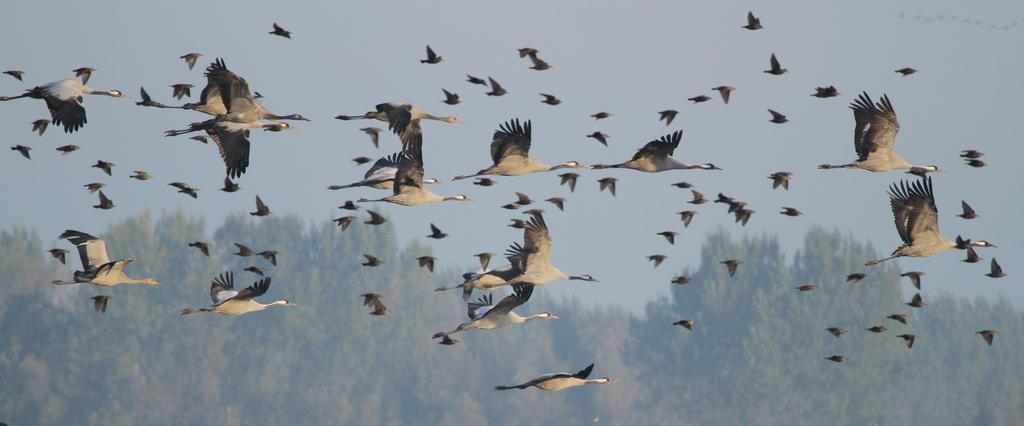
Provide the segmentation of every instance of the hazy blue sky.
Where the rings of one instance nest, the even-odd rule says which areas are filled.
[[[70,77],[72,68],[95,67],[90,87],[123,89],[134,99],[87,98],[89,125],[71,136],[54,127],[41,137],[29,132],[31,121],[48,116],[42,101],[28,99],[0,104],[0,130],[7,145],[33,146],[31,162],[12,152],[0,156],[3,203],[0,226],[26,226],[53,240],[66,227],[101,233],[108,222],[144,212],[183,210],[206,217],[212,227],[229,213],[252,210],[258,193],[277,215],[295,212],[313,223],[340,216],[335,207],[346,200],[383,194],[372,190],[326,191],[327,184],[357,181],[366,170],[348,160],[357,156],[378,157],[398,150],[397,138],[388,134],[377,151],[358,128],[368,123],[336,121],[334,115],[361,113],[382,101],[408,100],[436,114],[456,114],[468,124],[424,123],[426,174],[447,181],[430,189],[441,194],[468,194],[477,201],[410,208],[383,206],[404,239],[422,239],[433,221],[452,236],[431,244],[445,265],[470,267],[477,251],[499,252],[522,233],[505,226],[517,213],[500,209],[518,190],[538,199],[567,196],[565,213],[543,203],[555,242],[553,262],[566,272],[598,276],[601,284],[555,283],[550,288],[588,303],[617,304],[636,311],[646,301],[667,293],[669,278],[698,261],[705,232],[721,225],[736,235],[777,234],[788,252],[796,249],[811,224],[850,231],[887,253],[900,243],[892,222],[885,188],[904,174],[816,170],[817,163],[853,160],[851,101],[857,93],[889,94],[902,123],[896,149],[911,163],[938,164],[950,172],[934,177],[943,233],[989,239],[1000,247],[983,251],[984,264],[963,265],[960,252],[900,261],[903,268],[927,271],[924,296],[942,291],[990,297],[1003,295],[1024,306],[1024,290],[1019,284],[1024,234],[1017,225],[1022,192],[1012,186],[1023,153],[1019,99],[1024,98],[1020,44],[1024,37],[1024,4],[1018,1],[706,2],[515,2],[496,7],[470,1],[422,2],[328,2],[296,3],[183,1],[94,3],[15,2],[7,6],[3,29],[1,69],[24,69],[25,83],[0,75],[0,92],[11,96],[35,85]],[[300,113],[314,120],[286,133],[254,132],[251,165],[237,194],[219,193],[225,169],[213,146],[161,133],[206,118],[198,113],[135,107],[140,84],[158,100],[171,104],[169,84],[192,83],[195,97],[205,83],[201,70],[217,56],[265,96],[264,105],[278,114]],[[583,171],[575,195],[559,185],[555,173],[500,179],[495,187],[483,188],[448,179],[489,165],[488,144],[497,124],[513,117],[533,120],[533,155],[544,162],[610,163],[627,159],[641,144],[679,128],[685,133],[675,157],[687,163],[713,162],[725,171],[679,171],[650,175],[629,171]],[[689,208],[689,193],[668,186],[685,179],[709,196],[722,192],[748,202],[756,212],[745,229],[735,224],[721,204],[705,204],[689,229],[683,229],[675,212]],[[101,181],[118,208],[101,212],[81,185]],[[485,87],[467,84],[465,74],[498,79],[510,93],[497,99],[483,95]],[[537,73],[514,49],[532,46],[555,68]],[[767,175],[780,169],[795,172],[790,191],[771,191]],[[959,150],[981,148],[989,167],[977,170],[961,164]],[[997,256],[1010,277],[994,281],[983,276],[990,257]],[[166,183],[185,181],[202,189],[198,201],[176,193]],[[618,198],[597,191],[597,178],[619,177]],[[762,73],[774,51],[790,73],[777,77]],[[968,222],[955,217],[962,199],[974,205],[982,218]],[[835,85],[842,95],[828,100],[809,97],[815,86]],[[740,28],[752,8],[766,29],[754,33]],[[445,59],[440,65],[419,64],[428,43]],[[670,128],[657,121],[657,111],[672,108],[682,112]],[[738,88],[726,106],[710,88],[725,84]],[[292,41],[266,34],[274,21],[294,32]],[[205,55],[191,72],[178,57],[193,50]],[[442,87],[460,94],[464,103],[453,107],[442,104]],[[100,158],[117,164],[112,178],[89,166]],[[608,149],[583,136],[597,129],[611,135]],[[557,94],[565,103],[553,107],[539,103],[539,92]],[[790,124],[772,125],[766,107],[788,114]],[[777,214],[779,206],[799,207],[807,215],[792,219]],[[148,170],[156,179],[142,183],[127,178],[132,170]],[[682,232],[674,247],[655,234],[665,229]],[[53,148],[73,142],[82,150],[61,158]],[[670,258],[655,270],[644,257],[659,252]],[[905,79],[892,71],[909,65],[921,72]],[[714,101],[693,106],[685,99],[702,93]],[[589,115],[602,110],[616,114],[596,123]],[[435,283],[410,283],[410,289],[435,287]],[[140,262],[160,261],[132,252]]]

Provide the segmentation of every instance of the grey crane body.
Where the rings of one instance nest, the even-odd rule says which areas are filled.
[[[904,244],[894,250],[890,256],[882,259],[869,261],[866,265],[873,265],[881,262],[899,257],[924,257],[931,256],[950,249],[956,248],[957,244],[940,233],[931,178],[926,178],[910,184],[905,181],[892,185],[890,191],[890,200],[897,230]]]
[[[55,284],[88,283],[103,286],[114,286],[124,284],[135,284],[158,285],[159,283],[154,278],[132,279],[123,273],[124,267],[135,259],[128,257],[120,260],[112,261],[108,257],[104,241],[92,235],[73,230],[66,230],[60,235],[59,239],[66,239],[78,248],[82,266],[82,270],[74,271],[72,282],[54,281]]]
[[[576,373],[572,374],[563,372],[543,375],[527,382],[518,385],[510,386],[496,386],[494,390],[525,389],[531,387],[535,387],[542,390],[551,391],[557,391],[590,384],[610,384],[615,382],[606,376],[598,379],[587,379],[593,370],[594,364],[591,365]]]
[[[210,295],[213,305],[206,308],[183,308],[180,312],[181,316],[199,312],[210,312],[225,315],[236,316],[248,313],[260,311],[275,306],[295,307],[295,304],[286,299],[276,301],[269,304],[262,304],[253,300],[253,299],[266,293],[269,288],[271,281],[270,277],[263,278],[241,291],[234,290],[233,274],[229,271],[214,278],[211,284]]]
[[[490,149],[493,165],[474,174],[457,176],[452,180],[458,180],[485,175],[518,176],[533,173],[544,172],[566,168],[582,168],[581,164],[575,161],[570,161],[554,166],[545,164],[529,156],[529,152],[532,142],[532,126],[529,120],[521,124],[518,119],[513,119],[501,125],[499,129],[494,133]]]
[[[544,312],[526,317],[517,314],[512,310],[526,303],[529,299],[534,289],[534,285],[524,284],[513,285],[513,293],[503,298],[497,305],[493,304],[490,294],[482,296],[475,302],[468,303],[468,314],[470,322],[461,324],[453,331],[436,333],[432,338],[440,338],[461,332],[473,329],[487,330],[500,328],[512,324],[522,324],[537,319],[558,319],[558,317],[547,312]]]
[[[622,168],[651,173],[673,170],[699,169],[706,170],[722,170],[711,163],[688,165],[684,164],[671,157],[681,141],[682,131],[676,131],[657,140],[650,141],[638,150],[630,160],[622,163],[606,165],[602,164],[596,164],[592,166],[593,169]]]
[[[50,83],[30,89],[21,95],[8,97],[0,95],[0,101],[5,101],[28,97],[29,98],[44,100],[51,114],[51,120],[54,125],[63,126],[66,133],[71,133],[78,130],[87,123],[86,110],[82,104],[84,95],[101,95],[122,98],[128,97],[118,90],[99,90],[88,87],[82,81],[73,78]]]

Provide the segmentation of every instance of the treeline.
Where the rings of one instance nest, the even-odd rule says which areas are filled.
[[[50,286],[48,281],[71,274],[45,252],[57,242],[18,228],[0,233],[0,420],[12,424],[591,424],[596,421],[614,424],[1017,424],[1024,422],[1023,313],[1004,301],[961,300],[924,291],[928,306],[918,310],[902,305],[908,298],[894,266],[877,266],[859,283],[847,284],[843,278],[878,253],[844,235],[813,228],[792,261],[787,261],[772,237],[735,240],[723,231],[708,236],[700,263],[690,284],[672,287],[671,296],[649,303],[642,318],[616,309],[586,307],[572,300],[552,301],[540,290],[519,313],[553,312],[562,319],[460,335],[457,346],[439,346],[429,336],[465,321],[465,306],[455,293],[434,293],[433,288],[458,282],[459,271],[441,266],[434,275],[416,266],[416,257],[431,253],[425,245],[398,246],[390,226],[354,226],[344,233],[329,223],[306,225],[294,218],[231,217],[209,237],[202,221],[180,213],[154,219],[145,214],[115,225],[102,234],[112,258],[134,256],[129,275],[158,277],[161,286],[121,286],[109,290],[92,286]],[[257,277],[241,269],[253,265],[265,267],[274,281],[264,300],[287,299],[299,304],[235,318],[209,314],[178,317],[180,307],[208,305],[209,279],[227,269],[235,270],[237,286],[248,285]],[[596,361],[594,377],[611,376],[620,383],[548,393],[537,390],[494,392],[493,385],[512,384],[550,371],[574,371]],[[276,268],[259,258],[234,257],[234,242],[281,252]],[[383,317],[368,316],[358,294],[379,292],[392,313]],[[112,295],[107,314],[93,313],[90,295]],[[195,239],[213,242],[210,259],[186,246]],[[986,327],[1001,332],[990,348],[974,332]],[[359,266],[364,253],[377,255],[386,263],[377,269]],[[731,279],[719,261],[734,258],[745,261]],[[921,336],[911,350],[896,335],[906,332]],[[884,318],[893,313],[911,314],[906,326]],[[692,332],[671,324],[682,318],[697,321]],[[839,339],[823,330],[831,325],[849,330]],[[883,323],[890,331],[875,335],[863,329]],[[845,354],[849,361],[837,365],[824,357]],[[818,290],[800,294],[794,287],[814,283]],[[601,283],[605,285],[666,285],[670,283]],[[77,257],[69,253],[68,263],[77,267]]]

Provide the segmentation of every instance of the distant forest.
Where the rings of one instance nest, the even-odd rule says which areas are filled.
[[[699,268],[678,273],[692,277],[691,284],[602,282],[602,286],[665,285],[671,296],[650,302],[641,317],[613,308],[592,308],[571,300],[553,300],[541,289],[518,313],[552,312],[562,319],[460,334],[456,346],[440,346],[430,336],[465,321],[465,305],[456,292],[438,293],[433,288],[459,283],[461,271],[440,264],[435,274],[418,267],[415,259],[431,251],[416,243],[400,248],[391,226],[353,226],[343,233],[331,223],[309,225],[294,217],[229,217],[210,237],[203,221],[179,212],[156,219],[144,214],[102,230],[85,230],[105,238],[111,258],[136,257],[126,271],[131,276],[158,278],[160,286],[51,286],[50,280],[69,277],[78,260],[72,251],[64,268],[45,250],[72,246],[21,228],[0,232],[0,420],[12,425],[371,424],[533,425],[540,424],[834,424],[1021,425],[1024,419],[1024,313],[1004,301],[966,300],[927,292],[929,275],[924,277],[925,308],[907,307],[909,283],[894,265],[877,266],[858,284],[843,279],[879,253],[843,233],[811,228],[801,249],[787,261],[773,237],[736,239],[721,230],[706,237]],[[274,280],[263,302],[286,298],[300,305],[233,317],[202,313],[181,318],[177,312],[184,306],[208,306],[210,280],[230,268],[239,287],[251,284],[258,277],[241,269],[254,265],[263,266]],[[535,389],[495,392],[493,385],[518,383],[547,372],[578,370],[596,362],[593,377],[612,376],[619,384],[591,386],[552,393]],[[258,257],[234,257],[234,242],[281,252],[276,268]],[[358,294],[379,292],[391,312],[385,316],[369,316]],[[94,312],[90,297],[101,293],[113,296],[106,314]],[[730,278],[719,261],[732,258],[744,260],[735,277]],[[376,255],[386,263],[377,269],[360,266],[363,252]],[[200,239],[214,244],[209,258],[186,244]],[[984,328],[1000,331],[990,347],[975,332]],[[910,350],[897,335],[905,332],[921,336]],[[909,326],[885,318],[895,313],[910,314]],[[692,332],[671,323],[681,319],[696,320]],[[838,339],[824,330],[831,325],[849,330]],[[889,330],[876,335],[864,329],[881,323]],[[849,357],[838,364],[824,358],[838,353]],[[815,291],[797,292],[795,286],[817,284]]]

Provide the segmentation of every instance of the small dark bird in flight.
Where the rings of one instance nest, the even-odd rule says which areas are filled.
[[[912,347],[914,343],[917,338],[918,337],[912,334],[902,334],[897,336],[898,337],[904,340],[904,341],[908,348],[912,348]]]
[[[832,355],[832,356],[825,358],[827,359],[834,362],[839,363],[845,362],[847,359],[847,357],[842,355]]]
[[[980,335],[990,347],[993,343],[994,337],[999,333],[994,330],[982,330],[975,333]]]
[[[340,227],[343,232],[350,226],[352,222],[356,220],[356,216],[344,216],[344,217],[333,219],[334,222]]]
[[[866,273],[854,273],[846,276],[846,282],[848,283],[855,284],[862,280],[862,279],[866,277]]]
[[[375,127],[367,127],[359,129],[371,137],[370,138],[375,148],[379,148],[379,134],[382,129]]]
[[[517,48],[520,58],[524,58],[531,55],[535,55],[540,52],[534,48],[527,47],[523,48]]]
[[[69,251],[62,249],[50,249],[48,251],[52,257],[58,260],[63,264],[66,264],[66,255]]]
[[[366,262],[361,264],[362,266],[373,267],[377,267],[383,264],[384,262],[378,258],[372,255],[365,254],[363,255],[366,259]]]
[[[745,226],[754,212],[753,210],[745,209],[739,209],[734,212],[735,214],[735,221],[740,222],[742,226]]]
[[[431,234],[430,234],[426,237],[436,239],[442,239],[448,236],[449,235],[443,232],[437,227],[432,222],[430,225],[431,230]]]
[[[177,188],[179,193],[182,193],[190,196],[195,199],[197,199],[199,188],[194,188],[183,182],[174,182],[167,185]]]
[[[441,337],[441,341],[438,342],[439,344],[444,345],[454,345],[459,342],[459,340],[450,338],[451,337],[446,334]]]
[[[30,153],[29,153],[32,149],[31,147],[20,145],[16,145],[12,147],[9,148],[13,151],[18,151],[21,155],[27,159],[31,159]]]
[[[826,330],[835,337],[839,337],[846,333],[846,330],[841,328],[835,327],[830,327],[826,329]]]
[[[684,225],[684,227],[688,227],[693,218],[698,212],[688,210],[687,211],[683,211],[676,213],[681,216],[681,219]]]
[[[968,159],[976,159],[981,157],[985,154],[977,150],[962,150],[960,156],[960,157]],[[46,121],[45,119],[40,121]]]
[[[486,252],[484,253],[478,253],[473,256],[477,257],[482,269],[487,271],[489,264],[490,260],[497,254],[491,253]]]
[[[815,93],[810,96],[821,98],[826,98],[835,97],[839,95],[838,90],[833,86],[826,87],[815,87]]]
[[[94,193],[100,189],[106,186],[106,184],[95,182],[97,183],[91,183],[84,185],[83,186],[88,190],[89,194],[93,194]]]
[[[596,120],[598,120],[610,117],[614,114],[611,113],[602,111],[591,115],[589,116],[592,117]]]
[[[564,211],[564,208],[565,198],[559,197],[554,197],[547,199],[544,201],[551,203],[557,207],[560,211]]]
[[[758,30],[763,28],[760,23],[760,20],[752,14],[752,11],[748,11],[747,20],[747,24],[741,27],[750,30]]]
[[[107,210],[111,209],[115,207],[114,203],[110,199],[106,197],[104,193],[100,189],[99,194],[99,204],[92,206],[95,208],[100,209]]]
[[[796,289],[800,292],[807,292],[815,290],[817,286],[813,284],[809,284],[805,285],[802,285],[794,288]]]
[[[247,246],[239,243],[233,243],[238,248],[238,252],[234,253],[234,255],[244,257],[248,257],[254,254],[253,250]]]
[[[61,152],[62,155],[66,155],[79,149],[78,145],[70,144],[68,145],[67,145],[56,148],[57,151]]]
[[[196,241],[188,244],[189,247],[193,247],[199,250],[203,254],[208,257],[210,256],[209,252],[210,248],[210,244],[205,242]]]
[[[148,172],[139,170],[135,170],[137,171],[133,171],[133,174],[128,178],[136,179],[140,181],[146,181],[152,179],[152,177]]]
[[[698,205],[706,203],[708,201],[704,196],[703,194],[695,190],[691,190],[692,195],[693,199],[687,203]]]
[[[256,199],[256,211],[248,213],[253,216],[259,216],[259,217],[271,215],[271,212],[269,208],[261,199],[257,194]]]
[[[658,112],[659,116],[659,121],[665,121],[666,125],[667,126],[671,125],[672,121],[674,120],[678,113],[678,111],[669,109],[671,110],[664,110]]]
[[[961,262],[970,263],[978,263],[982,259],[973,249],[973,247],[968,246],[967,249],[966,258]]]
[[[49,125],[50,120],[44,119],[40,119],[32,122],[33,127],[32,128],[32,132],[37,132],[41,137]]]
[[[876,334],[885,332],[888,329],[883,325],[878,325],[866,329],[866,330]]]
[[[907,325],[909,320],[909,316],[905,314],[892,314],[885,317],[888,319],[894,320],[906,325],[906,323]]]
[[[277,266],[277,260],[276,256],[280,253],[278,251],[272,250],[267,250],[256,253],[256,254],[262,257],[266,260],[270,262],[272,265]]]
[[[729,276],[732,277],[734,276],[738,268],[743,262],[739,260],[732,259],[720,262],[720,263],[726,265]]]
[[[533,202],[527,194],[526,194],[518,192],[515,193],[517,200],[516,202],[515,200],[515,204],[522,206],[524,206],[532,204]]]
[[[508,210],[516,210],[520,208],[520,206],[516,204],[512,203],[508,204],[506,204],[502,206],[501,207]]]
[[[776,189],[781,186],[788,191],[790,178],[792,175],[792,173],[787,171],[779,171],[781,172],[776,172],[767,177],[773,181],[772,185],[772,189]]]
[[[99,159],[95,164],[91,166],[91,167],[100,169],[110,176],[112,176],[111,170],[114,165],[113,163],[106,162]]]
[[[459,95],[448,91],[446,89],[442,89],[443,93],[444,93],[446,98],[443,102],[449,105],[455,105],[460,104]]]
[[[769,70],[765,70],[764,72],[772,75],[781,75],[787,72],[787,69],[782,68],[774,52],[771,56],[770,61],[771,68]]]
[[[678,285],[684,285],[688,284],[692,282],[691,278],[687,276],[679,276],[672,279],[671,283]]]
[[[966,164],[972,167],[979,168],[986,166],[985,162],[979,159],[970,159],[970,160],[966,162]]]
[[[489,76],[488,79],[491,89],[492,90],[486,93],[489,96],[502,96],[508,93],[499,83]]]
[[[431,256],[421,256],[417,258],[418,264],[420,268],[426,267],[429,272],[433,273],[436,260],[436,258]]]
[[[373,225],[380,225],[386,222],[386,219],[380,214],[376,212],[371,210],[367,210],[367,212],[370,216],[370,220],[363,223]]]
[[[230,193],[236,192],[240,190],[240,186],[236,183],[232,182],[229,177],[225,177],[224,187],[219,190]]]
[[[96,71],[94,68],[86,67],[82,67],[74,70],[73,71],[77,77],[81,77],[82,84],[87,84],[93,72]]]
[[[579,176],[577,173],[565,173],[559,175],[560,181],[560,185],[564,185],[568,184],[570,188],[570,192],[574,192],[577,180]]]
[[[616,185],[617,179],[612,177],[608,177],[597,180],[600,184],[599,191],[604,191],[606,188],[614,197],[616,194]]]
[[[705,102],[711,100],[711,98],[705,95],[699,95],[694,97],[688,98],[688,100],[693,102],[694,103],[700,103]]]
[[[966,201],[962,201],[962,207],[963,213],[956,216],[966,219],[973,219],[979,216],[976,213]]]
[[[189,53],[182,56],[179,58],[184,60],[188,66],[189,70],[193,69],[193,68],[196,63],[198,59],[203,54],[192,52],[194,53]]]
[[[204,135],[198,135],[188,138],[206,144],[208,143],[208,137]]]
[[[291,32],[286,30],[281,27],[275,22],[273,25],[273,31],[269,32],[269,34],[278,36],[290,39],[291,37]]]
[[[770,122],[774,123],[779,124],[785,123],[789,121],[786,116],[774,110],[768,109],[768,111],[772,116]]]
[[[927,305],[924,303],[920,293],[916,293],[912,299],[911,302],[906,303],[906,305],[916,308],[921,308]]]
[[[176,84],[169,86],[173,88],[172,96],[179,100],[184,97],[191,97],[191,88],[194,86],[190,84]]]
[[[925,272],[916,271],[913,271],[900,274],[902,277],[906,277],[910,278],[912,284],[916,289],[921,290],[921,276],[925,275]]]
[[[794,217],[799,216],[803,213],[792,207],[782,207],[782,211],[779,213],[784,215]]]
[[[359,210],[361,207],[353,201],[351,200],[347,200],[341,205],[337,208],[341,209],[353,211]]]
[[[552,68],[547,62],[539,58],[536,53],[529,55],[532,64],[531,69],[535,70],[540,71],[546,70]]]
[[[728,213],[731,213],[737,209],[743,207],[746,203],[741,202],[737,202],[731,197],[727,196],[720,192],[717,194],[717,198],[713,203],[720,203],[729,204],[729,209]]]
[[[91,297],[94,303],[94,309],[96,312],[105,313],[110,299],[112,297],[105,295],[99,295]]]
[[[905,77],[918,72],[917,70],[909,67],[905,67],[907,68],[902,68],[894,71],[897,73],[900,73],[902,77]]]
[[[536,209],[531,209],[521,212],[525,215],[537,216],[538,215],[543,215],[544,211],[545,210],[534,208]]]
[[[724,104],[728,104],[731,92],[732,92],[736,89],[730,86],[726,86],[722,86],[714,87],[712,90],[718,91],[723,100]]]
[[[592,133],[585,136],[592,138],[603,144],[604,146],[608,146],[607,140],[609,137],[609,135],[601,132],[600,131],[596,131]]]
[[[253,272],[251,273],[257,274],[263,277],[265,273],[265,269],[255,266],[248,266],[250,267],[244,268],[244,271]]]
[[[670,244],[674,245],[674,243],[675,237],[680,233],[673,231],[663,231],[656,234],[663,236]]]
[[[496,183],[493,179],[489,178],[478,178],[472,183],[475,185],[487,187],[495,185]]]
[[[646,257],[647,260],[654,262],[654,267],[656,268],[662,264],[667,258],[667,256],[663,255],[651,255]]]
[[[557,105],[561,103],[562,101],[555,96],[553,95],[541,93],[540,95],[544,97],[545,99],[540,102],[550,105]]]
[[[681,189],[688,189],[693,187],[693,185],[687,182],[683,181],[679,182],[671,184],[671,185]]]
[[[514,219],[509,219],[513,222],[507,226],[511,227],[515,229],[525,229],[526,225],[525,221],[520,219],[516,219],[512,218]]]
[[[483,79],[469,75],[467,73],[467,81],[473,84],[485,85],[486,87],[487,83],[484,79]]]
[[[1001,278],[1007,275],[1002,271],[1001,267],[996,260],[997,259],[993,257],[990,263],[990,272],[985,275],[991,278]]]
[[[360,296],[363,297],[363,306],[369,306],[373,309],[368,314],[379,316],[387,315],[388,310],[381,301],[382,296],[380,294],[372,293],[367,293]]]
[[[6,70],[8,71],[3,71],[3,74],[7,74],[20,81],[23,81],[23,77],[24,72],[19,70]]]
[[[442,61],[442,57],[437,55],[428,44],[426,47],[426,52],[427,58],[420,60],[421,63],[432,64],[436,64]]]
[[[688,330],[692,330],[693,325],[695,324],[695,320],[680,320],[675,322],[674,321],[673,325],[678,325],[683,327],[687,329]]]

